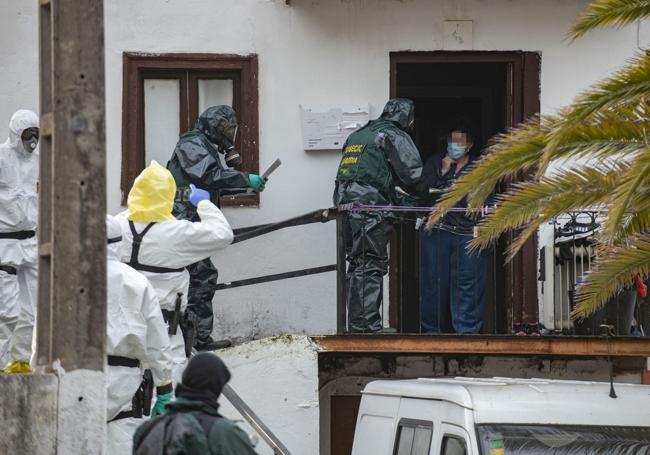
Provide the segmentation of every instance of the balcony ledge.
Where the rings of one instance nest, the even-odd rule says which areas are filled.
[[[585,356],[650,357],[650,338],[630,337],[616,337],[608,339],[600,337],[556,336],[519,337],[510,335],[428,335],[406,334],[353,334],[343,335],[315,336],[311,338],[321,352],[344,353],[458,354],[477,355],[531,355],[554,356]]]

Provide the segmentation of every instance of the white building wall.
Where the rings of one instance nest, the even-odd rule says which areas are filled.
[[[599,31],[570,45],[563,39],[570,24],[587,2],[580,0],[293,0],[289,7],[281,0],[197,0],[189,1],[154,0],[105,0],[108,175],[108,206],[111,214],[120,210],[121,115],[122,103],[122,53],[126,51],[162,52],[255,53],[259,55],[260,131],[260,165],[263,170],[278,156],[284,164],[273,176],[262,196],[260,208],[228,208],[225,213],[235,227],[280,220],[330,205],[334,176],[339,157],[338,152],[306,152],[302,150],[299,104],[370,104],[373,117],[379,113],[389,94],[389,52],[407,50],[430,51],[443,49],[443,21],[457,19],[474,20],[474,50],[515,50],[538,51],[542,53],[541,100],[542,112],[550,112],[569,102],[575,94],[621,65],[636,49],[636,28]],[[218,334],[246,338],[288,332],[329,333],[335,329],[335,273],[313,276],[219,292],[215,300]],[[214,259],[225,281],[335,263],[334,224],[289,229],[231,247]],[[37,106],[37,32],[36,1],[0,0],[0,25],[4,35],[0,43],[0,122],[7,122],[13,109]]]
[[[218,352],[232,373],[230,384],[233,389],[250,407],[292,454],[319,454],[319,426],[317,350],[307,337],[282,336],[249,342]],[[237,421],[247,433],[257,435],[224,396],[219,399],[221,406],[220,411],[224,416]],[[274,454],[269,446],[260,437],[256,450],[261,455]]]
[[[38,113],[39,106],[38,85],[38,29],[37,2],[9,0],[0,0],[0,143],[7,139],[9,119],[17,109],[29,109]]]

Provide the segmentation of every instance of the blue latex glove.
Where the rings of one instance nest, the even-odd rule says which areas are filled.
[[[260,176],[255,174],[249,174],[249,179],[250,185],[254,190],[258,192],[262,192],[264,190],[266,182],[266,178]]]
[[[210,194],[208,191],[198,188],[194,184],[190,184],[191,193],[190,191],[189,199],[192,205],[197,206],[200,201],[205,200],[210,200]]]
[[[156,401],[154,405],[153,409],[151,413],[151,417],[153,417],[164,414],[166,410],[165,409],[165,405],[170,402],[174,399],[174,395],[173,391],[171,392],[165,393],[157,395]]]

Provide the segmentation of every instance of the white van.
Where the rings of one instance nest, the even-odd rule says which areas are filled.
[[[614,390],[617,398],[610,398],[610,383],[530,379],[526,380],[499,378],[487,379],[451,378],[450,379],[380,380],[369,383],[363,391],[351,455],[581,455],[585,454],[612,455],[650,455],[650,386],[627,384],[615,384]]]

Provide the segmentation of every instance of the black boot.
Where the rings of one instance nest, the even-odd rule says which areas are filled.
[[[203,351],[213,351],[230,347],[232,344],[231,340],[227,339],[217,340],[208,339],[210,340],[208,342],[200,345],[195,345],[195,349],[200,352]]]

